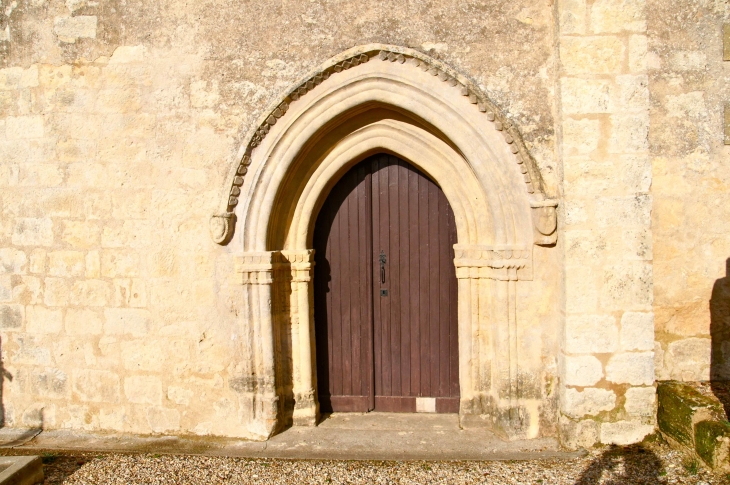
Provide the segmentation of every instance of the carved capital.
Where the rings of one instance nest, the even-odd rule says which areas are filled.
[[[557,240],[557,209],[558,202],[555,200],[545,200],[543,201],[535,201],[531,202],[535,244],[543,246],[550,246],[556,244]]]
[[[456,274],[457,278],[464,279],[484,279],[507,280],[531,279],[531,272],[523,270],[531,268],[531,250],[523,248],[474,245],[458,245],[454,245]]]
[[[282,258],[290,268],[293,283],[294,282],[309,282],[312,278],[312,272],[314,265],[314,252],[313,248],[308,250],[292,251],[281,251]]]
[[[279,254],[278,252],[250,252],[244,254],[240,259],[236,268],[238,273],[242,273],[242,280],[243,284],[260,285],[273,283],[273,273]]]
[[[216,214],[210,217],[209,224],[210,233],[214,242],[221,245],[227,244],[230,240],[233,234],[233,229],[235,225],[235,214],[231,212],[226,212],[228,213]]]

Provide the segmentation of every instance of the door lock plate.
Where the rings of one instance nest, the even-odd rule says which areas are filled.
[[[380,295],[381,297],[385,297],[388,296],[388,290],[386,289],[381,289],[380,291]]]

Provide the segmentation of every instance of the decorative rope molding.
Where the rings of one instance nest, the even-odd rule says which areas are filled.
[[[434,76],[458,90],[477,109],[484,114],[495,130],[502,132],[505,142],[509,147],[510,152],[515,155],[516,163],[524,180],[526,189],[529,194],[537,193],[544,199],[543,182],[536,164],[530,155],[518,130],[481,91],[471,81],[443,63],[415,50],[403,47],[377,44],[353,48],[331,59],[305,78],[287,93],[283,100],[269,108],[245,138],[246,142],[239,152],[239,163],[229,177],[230,187],[224,203],[225,212],[211,216],[210,228],[213,241],[219,244],[226,244],[231,238],[235,224],[233,212],[238,204],[242,186],[250,164],[252,151],[259,146],[271,129],[288,110],[291,103],[295,102],[331,76],[375,59],[385,62],[392,62],[419,68],[426,74]],[[553,210],[556,204],[552,204]]]

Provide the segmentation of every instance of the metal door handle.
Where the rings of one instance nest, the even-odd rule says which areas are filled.
[[[385,265],[387,260],[386,255],[382,249],[379,256],[380,268],[381,284],[385,284]]]

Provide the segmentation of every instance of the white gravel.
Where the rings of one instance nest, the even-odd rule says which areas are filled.
[[[679,452],[662,445],[654,444],[645,447],[618,447],[595,451],[582,458],[564,461],[456,462],[426,462],[328,461],[253,459],[183,455],[62,453],[45,452],[46,484],[248,484],[515,484],[570,485],[695,484],[730,484],[729,478],[714,474],[688,459]]]

